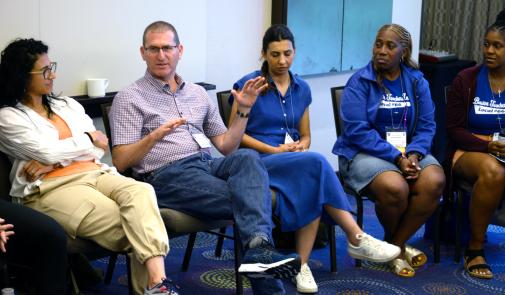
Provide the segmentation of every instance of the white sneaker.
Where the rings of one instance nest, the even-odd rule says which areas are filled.
[[[314,279],[310,269],[306,262],[301,267],[300,271],[295,278],[296,285],[297,287],[297,291],[301,293],[317,293],[318,291],[318,287]]]
[[[395,258],[400,254],[401,250],[398,246],[390,244],[384,241],[379,240],[365,233],[361,234],[357,234],[356,237],[360,242],[359,246],[353,246],[349,241],[347,249],[350,256],[356,259],[360,259],[375,262],[386,262],[391,260]]]

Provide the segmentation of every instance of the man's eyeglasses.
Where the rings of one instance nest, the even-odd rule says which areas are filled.
[[[167,46],[157,47],[156,46],[144,47],[144,48],[148,54],[153,55],[157,55],[160,51],[160,50],[165,54],[172,52],[174,49],[178,47],[178,45],[165,45]]]
[[[48,79],[52,76],[50,75],[56,73],[57,65],[57,63],[55,62],[51,62],[50,65],[43,68],[37,71],[32,71],[28,73],[33,74],[42,74],[44,79]]]

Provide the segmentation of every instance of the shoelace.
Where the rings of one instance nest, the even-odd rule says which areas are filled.
[[[302,278],[302,280],[307,281],[311,282],[309,283],[315,282],[312,274],[309,268],[305,268],[305,267],[301,269],[300,274]]]
[[[360,241],[360,248],[362,245],[362,243],[364,243],[363,245],[370,247],[371,243],[374,238],[370,236],[366,236],[364,234],[362,238]],[[374,248],[382,251],[386,249],[386,242],[378,240],[376,240],[375,243]]]

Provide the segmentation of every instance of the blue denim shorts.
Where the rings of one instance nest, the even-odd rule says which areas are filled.
[[[373,181],[375,177],[384,172],[389,171],[394,171],[401,173],[400,169],[395,164],[379,158],[362,153],[358,153],[352,160],[347,160],[344,156],[339,156],[339,171],[347,185],[357,192],[361,192],[365,187]],[[430,154],[424,156],[422,160],[418,163],[422,170],[423,169],[431,165],[436,165],[440,166],[439,162]]]

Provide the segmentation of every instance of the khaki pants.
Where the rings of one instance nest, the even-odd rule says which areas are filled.
[[[143,294],[143,290],[147,285],[147,273],[144,263],[147,259],[156,256],[165,256],[168,252],[168,237],[157,206],[156,197],[152,186],[120,175],[113,175],[100,170],[96,170],[77,174],[44,180],[39,187],[40,192],[26,197],[23,201],[25,205],[50,216],[63,226],[68,235],[74,238],[79,237],[89,239],[112,251],[123,251],[131,249],[135,259],[131,259],[133,284],[136,294]]]

